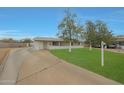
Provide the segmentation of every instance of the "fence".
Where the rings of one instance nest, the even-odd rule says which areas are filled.
[[[11,48],[22,47],[26,47],[28,45],[25,43],[0,43],[0,48]]]

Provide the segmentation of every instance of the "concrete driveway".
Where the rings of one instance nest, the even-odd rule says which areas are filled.
[[[99,75],[96,74],[87,70],[81,68],[72,64],[70,64],[64,61],[59,59],[50,53],[50,52],[46,50],[42,50],[40,51],[33,51],[31,52],[32,56],[28,59],[26,61],[22,66],[21,70],[18,77],[17,84],[45,84],[49,85],[54,84],[67,84],[65,85],[74,84],[120,84],[116,82]]]
[[[59,59],[50,53],[49,51],[45,50],[38,51],[34,51],[30,49],[16,49],[12,51],[9,56],[3,71],[1,75],[0,76],[0,84],[43,84],[47,85],[58,84],[67,84],[65,85],[74,84],[120,84],[112,80],[106,78],[102,76],[96,74],[87,70],[81,68],[72,64],[70,64],[64,61]]]

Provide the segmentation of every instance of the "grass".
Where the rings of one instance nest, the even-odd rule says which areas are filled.
[[[98,74],[103,75],[103,76],[119,82],[123,84],[124,84],[124,54],[116,53],[108,51],[105,51],[105,63],[104,67],[101,67],[101,54],[100,49],[94,49],[91,51],[90,52],[88,48],[83,48],[79,49],[72,49],[72,51],[70,54],[67,49],[59,49],[51,50],[51,53],[58,57],[59,58],[63,59],[70,63],[77,65],[81,67],[89,70]]]
[[[11,48],[0,48],[0,66],[2,64],[3,60],[8,53],[9,53],[10,49]]]

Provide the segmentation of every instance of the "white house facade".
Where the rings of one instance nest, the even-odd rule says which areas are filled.
[[[34,38],[33,47],[33,48],[37,50],[44,49],[64,49],[69,48],[69,42],[64,41],[62,38],[57,38],[43,37],[36,37],[38,38]],[[72,46],[70,47],[75,48],[83,48],[83,42],[72,42]]]

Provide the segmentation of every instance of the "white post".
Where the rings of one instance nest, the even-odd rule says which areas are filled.
[[[105,44],[102,40],[101,45],[101,65],[103,68],[104,64],[104,46]]]
[[[71,42],[70,40],[69,51],[70,53],[71,51]]]

